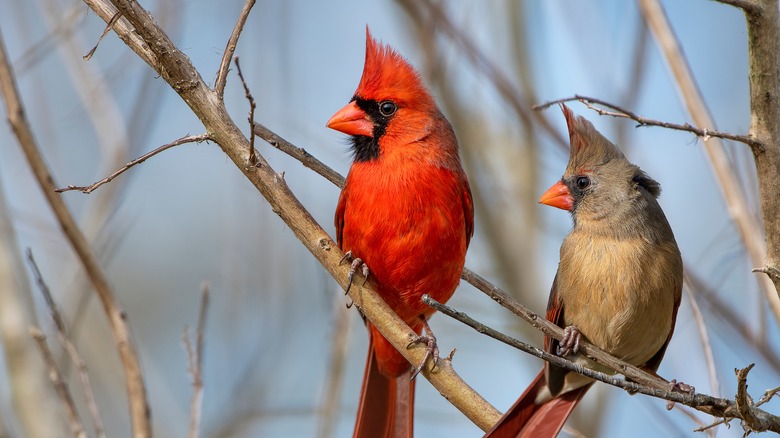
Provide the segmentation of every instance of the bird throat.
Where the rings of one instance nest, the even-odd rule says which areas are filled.
[[[376,137],[360,136],[352,136],[351,141],[352,142],[353,158],[354,162],[366,162],[374,160],[379,157],[380,148]]]

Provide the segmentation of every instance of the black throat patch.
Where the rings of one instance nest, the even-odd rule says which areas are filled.
[[[379,142],[386,130],[387,124],[393,116],[386,117],[379,111],[379,101],[366,99],[355,96],[353,99],[358,107],[366,113],[373,123],[373,137],[363,136],[352,136],[351,139],[353,154],[353,161],[360,162],[370,161],[379,158],[380,150]]]

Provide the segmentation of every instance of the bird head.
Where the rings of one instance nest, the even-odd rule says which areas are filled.
[[[560,105],[567,123],[570,140],[570,158],[562,179],[547,190],[540,199],[540,203],[571,211],[575,219],[575,224],[579,220],[595,220],[610,217],[621,218],[621,214],[636,210],[637,203],[645,203],[655,199],[660,193],[660,185],[646,174],[637,166],[629,162],[618,148],[597,131],[589,121],[580,116],[575,116],[569,108],[562,104]]]
[[[348,104],[331,117],[327,123],[328,127],[351,135],[356,161],[368,161],[378,157],[383,143],[394,144],[406,144],[427,135],[426,129],[431,114],[440,114],[434,100],[424,85],[417,71],[399,54],[389,46],[383,44],[372,37],[367,26],[366,31],[366,48],[364,70],[356,91]]]

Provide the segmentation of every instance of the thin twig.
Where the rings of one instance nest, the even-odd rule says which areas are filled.
[[[250,131],[249,138],[250,147],[248,162],[249,166],[255,166],[257,163],[255,148],[254,144],[255,136],[252,132],[254,128],[254,113],[256,108],[256,104],[242,73],[239,62],[239,58],[237,55],[234,59],[238,75],[242,83],[245,92],[245,96],[250,105],[249,118],[248,117]]]
[[[224,90],[226,85],[230,62],[236,49],[239,38],[251,10],[257,0],[247,0],[244,5],[227,43],[218,71],[214,89],[219,99],[223,101],[224,95]]]
[[[134,436],[139,437],[151,437],[150,410],[142,371],[125,312],[116,300],[112,289],[93,251],[61,197],[55,193],[53,178],[36,144],[32,130],[26,118],[24,109],[6,52],[4,41],[0,35],[0,88],[4,97],[8,117],[11,127],[41,189],[56,217],[65,235],[78,256],[100,299],[120,357],[124,372]],[[140,49],[139,54],[145,53]]]
[[[751,0],[714,0],[720,3],[736,7],[742,9],[747,12],[751,12],[758,9],[758,5],[755,1]]]
[[[65,325],[51,294],[50,290],[45,282],[34,258],[31,249],[27,248],[27,258],[35,280],[43,296],[56,329],[59,341],[66,351],[70,359],[76,367],[84,394],[84,398],[90,413],[95,431],[97,437],[102,438],[106,436],[105,431],[98,407],[95,399],[86,364],[80,355],[77,348],[70,340],[65,331]]]
[[[298,147],[290,143],[261,124],[256,122],[254,125],[254,134],[262,139],[272,146],[276,148],[301,162],[304,166],[314,171],[338,187],[343,188],[345,182],[345,178],[337,172],[306,151],[305,149]]]
[[[59,193],[76,190],[83,192],[81,193],[89,194],[101,186],[111,181],[132,167],[145,161],[153,156],[173,147],[188,143],[196,142],[211,141],[210,134],[201,134],[199,135],[187,135],[167,144],[161,146],[129,162],[124,166],[110,175],[88,186],[79,186],[69,185],[64,188],[58,188],[54,191]]]
[[[748,135],[739,135],[707,129],[697,128],[687,123],[683,124],[679,124],[661,121],[644,117],[624,108],[601,99],[579,95],[550,101],[533,106],[533,110],[543,110],[555,104],[573,101],[579,101],[602,116],[605,115],[614,117],[630,119],[638,123],[638,127],[647,126],[653,126],[693,133],[705,141],[712,137],[722,138],[743,143],[756,148],[762,147],[761,143],[754,139]],[[611,112],[593,105],[599,105],[611,109]]]
[[[96,43],[94,47],[86,54],[81,58],[85,61],[89,61],[92,57],[96,51],[100,43],[105,36],[112,30],[115,23],[116,23],[120,17],[121,19],[121,15],[118,11],[111,19],[107,24],[103,32]]]
[[[69,390],[67,384],[62,378],[52,354],[48,347],[45,336],[39,328],[35,327],[30,327],[30,333],[37,344],[48,369],[49,377],[66,411],[71,432],[74,437],[82,438],[86,438],[87,436],[78,414],[76,407]]]
[[[685,291],[690,303],[693,316],[698,330],[710,381],[711,394],[715,396],[720,396],[719,383],[712,346],[709,338],[709,334],[696,298],[695,294],[691,291],[687,274],[685,273],[684,278]]]
[[[188,326],[185,326],[183,334],[183,340],[187,354],[188,362],[188,370],[192,379],[193,392],[190,405],[190,409],[189,438],[197,438],[199,434],[204,386],[202,368],[204,343],[205,321],[209,300],[209,284],[205,281],[202,285],[200,308],[196,332],[196,347],[193,349]]]

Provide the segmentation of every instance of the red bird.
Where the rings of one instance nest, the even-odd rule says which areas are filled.
[[[424,327],[429,334],[418,339],[428,346],[428,356],[438,357],[435,341],[426,321],[434,312],[420,300],[424,293],[443,303],[450,298],[459,282],[473,229],[473,206],[469,185],[459,157],[457,141],[450,124],[442,114],[414,68],[393,49],[373,39],[367,29],[365,63],[362,77],[352,100],[328,121],[327,126],[350,135],[354,158],[338,203],[335,218],[337,242],[353,259],[351,274],[362,265],[385,302],[419,335]],[[412,436],[414,389],[410,363],[367,321],[369,332],[369,350],[354,434],[358,437],[389,437]]]
[[[540,203],[571,211],[574,227],[561,245],[559,267],[551,289],[546,318],[566,330],[562,343],[545,336],[545,350],[564,356],[575,353],[574,361],[602,371],[610,372],[576,353],[581,336],[614,356],[654,373],[660,364],[672,335],[681,298],[683,271],[681,256],[668,222],[656,199],[660,193],[660,185],[638,167],[627,160],[617,147],[605,138],[584,118],[575,116],[566,106],[562,105],[570,136],[570,159],[562,179],[542,195]],[[491,438],[522,437],[555,437],[575,407],[592,384],[593,380],[544,362],[544,368],[512,407],[486,436]]]

